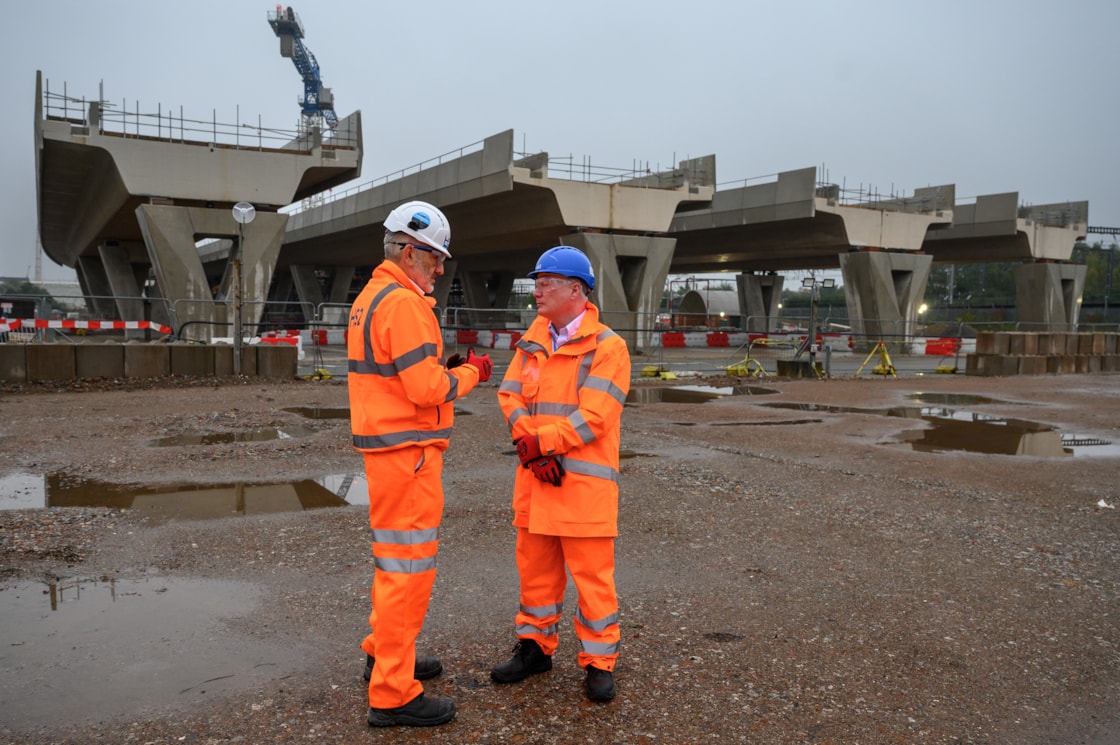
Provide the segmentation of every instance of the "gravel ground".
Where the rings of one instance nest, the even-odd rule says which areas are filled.
[[[1117,457],[1038,457],[916,451],[890,441],[924,423],[889,415],[767,408],[778,401],[876,409],[912,405],[910,394],[967,394],[995,399],[962,408],[1040,422],[1120,442],[1120,377],[1102,375],[999,379],[934,376],[922,379],[766,380],[769,395],[735,395],[704,403],[629,404],[624,415],[621,531],[617,548],[623,639],[616,700],[606,705],[585,701],[570,622],[565,622],[554,671],[513,686],[492,686],[487,671],[511,651],[517,596],[509,502],[515,461],[491,382],[461,401],[445,469],[446,508],[436,585],[420,651],[440,655],[446,672],[426,687],[457,700],[458,718],[440,728],[369,730],[360,672],[371,566],[364,508],[359,505],[203,520],[156,520],[137,509],[63,508],[0,510],[0,609],[19,587],[146,580],[238,583],[249,602],[228,606],[202,635],[180,638],[162,629],[162,643],[185,663],[161,670],[177,684],[170,696],[106,684],[67,689],[64,665],[54,693],[20,700],[22,671],[2,661],[16,650],[0,650],[0,741],[15,743],[180,743],[437,742],[460,743],[1075,743],[1120,744],[1120,519]],[[0,478],[25,473],[133,484],[293,481],[360,469],[344,419],[309,419],[285,407],[346,407],[346,383],[223,379],[32,386],[0,390]],[[155,439],[299,426],[308,431],[291,439],[155,447]],[[256,672],[219,683],[191,678],[185,662],[215,650]],[[161,658],[121,630],[116,640],[133,666]],[[80,639],[53,639],[56,653],[94,659]],[[76,717],[96,694],[108,695],[104,708]],[[32,704],[56,708],[57,716],[28,718]],[[127,663],[104,661],[106,681]]]

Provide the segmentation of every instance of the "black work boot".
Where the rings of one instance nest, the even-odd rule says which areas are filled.
[[[552,669],[552,659],[542,651],[538,643],[531,639],[521,639],[515,646],[513,650],[513,657],[508,661],[493,668],[491,672],[492,680],[499,683],[511,683],[518,682],[532,675],[546,672]]]
[[[615,697],[616,691],[612,673],[589,665],[586,668],[586,689],[587,697],[593,701],[609,701]]]
[[[414,669],[414,679],[419,680],[427,680],[435,677],[441,674],[442,670],[442,665],[439,659],[434,657],[417,657]],[[371,678],[372,672],[375,662],[375,658],[367,654],[363,677],[368,682]]]
[[[455,703],[449,698],[434,696],[426,696],[422,693],[414,699],[401,707],[386,709],[370,708],[367,718],[369,726],[436,726],[450,721],[455,715]]]

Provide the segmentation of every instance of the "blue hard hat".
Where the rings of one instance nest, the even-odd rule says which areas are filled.
[[[533,271],[528,273],[529,278],[533,278],[542,273],[554,274],[581,279],[593,290],[595,286],[595,278],[590,261],[582,251],[574,247],[566,246],[557,246],[546,251],[539,258]]]

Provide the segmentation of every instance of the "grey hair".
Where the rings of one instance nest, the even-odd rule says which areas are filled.
[[[387,259],[397,259],[403,250],[403,246],[399,245],[400,241],[398,237],[403,234],[398,231],[386,231],[384,237],[384,254]]]

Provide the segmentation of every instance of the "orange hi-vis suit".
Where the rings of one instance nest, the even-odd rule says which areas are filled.
[[[536,479],[530,470],[517,467],[513,497],[514,525],[518,528],[516,555],[520,578],[520,609],[515,620],[517,637],[536,640],[545,654],[552,655],[557,650],[566,583],[565,564],[576,585],[579,601],[573,624],[580,644],[578,664],[613,671],[618,656],[620,641],[618,605],[614,577],[614,540],[617,535],[621,414],[630,385],[630,359],[625,340],[599,321],[598,309],[589,301],[577,334],[553,352],[547,319],[539,316],[521,339],[498,392],[498,399],[514,439],[526,434],[537,435],[542,453],[558,456],[565,473],[560,487]]]
[[[347,334],[348,378],[353,444],[363,455],[370,496],[370,523],[375,575],[371,590],[371,634],[362,641],[362,648],[376,660],[369,686],[370,707],[382,709],[400,707],[423,693],[423,686],[414,679],[415,642],[426,615],[436,571],[435,564],[443,505],[442,460],[453,426],[453,401],[473,389],[479,381],[478,370],[465,364],[448,371],[441,362],[443,350],[441,330],[432,309],[436,300],[424,295],[399,266],[387,261],[379,265],[351,308]]]

